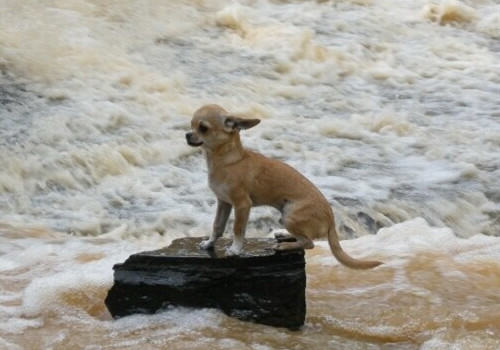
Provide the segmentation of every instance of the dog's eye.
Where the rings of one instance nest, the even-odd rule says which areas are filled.
[[[204,133],[206,133],[208,131],[208,127],[202,124],[200,124],[198,128],[198,131],[203,134]]]

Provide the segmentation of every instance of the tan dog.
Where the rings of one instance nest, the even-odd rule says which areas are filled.
[[[234,234],[232,244],[226,251],[226,255],[238,255],[243,247],[245,231],[251,206],[269,205],[281,211],[283,224],[296,241],[280,242],[276,249],[280,250],[295,249],[310,249],[314,247],[312,239],[327,236],[332,253],[341,263],[351,268],[366,269],[381,265],[379,261],[362,261],[352,258],[343,251],[339,243],[332,210],[326,199],[312,183],[293,168],[279,161],[270,159],[260,154],[244,149],[240,140],[239,131],[253,127],[259,123],[260,119],[244,119],[231,116],[222,107],[215,105],[206,105],[196,111],[191,122],[192,131],[186,134],[187,143],[192,146],[200,146],[205,150],[209,176],[209,185],[217,197],[217,209],[212,235],[199,246],[204,249],[212,248],[217,238],[223,234],[231,209],[235,208]]]

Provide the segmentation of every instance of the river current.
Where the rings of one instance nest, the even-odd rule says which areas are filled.
[[[286,349],[500,349],[500,197],[500,1],[491,0],[337,0],[323,1],[224,0],[158,1],[46,0],[32,1],[0,0],[0,349]],[[112,266],[137,251],[160,248],[178,237],[208,235],[215,211],[215,198],[208,188],[205,162],[201,150],[187,146],[184,138],[193,112],[205,103],[216,103],[238,115],[263,119],[257,127],[241,133],[245,146],[293,165],[321,189],[335,211],[343,247],[351,256],[382,260],[386,264],[369,271],[353,271],[338,264],[322,240],[307,255],[307,315],[305,327],[295,332],[237,321],[214,310],[173,309],[151,316],[138,315],[112,321],[103,301],[112,283]],[[279,215],[273,208],[253,208],[247,235],[261,238],[280,228]]]

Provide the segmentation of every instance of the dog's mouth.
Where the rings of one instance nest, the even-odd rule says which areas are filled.
[[[195,147],[201,146],[203,143],[203,141],[195,142],[188,140],[187,141],[188,145]]]

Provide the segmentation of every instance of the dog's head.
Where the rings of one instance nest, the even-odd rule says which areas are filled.
[[[246,119],[233,116],[229,114],[221,107],[217,105],[205,105],[195,112],[191,122],[192,131],[186,134],[186,139],[188,144],[194,147],[201,146],[208,149],[214,149],[221,145],[229,142],[238,135],[240,130],[244,129],[248,129],[258,124],[261,120],[257,119]]]

